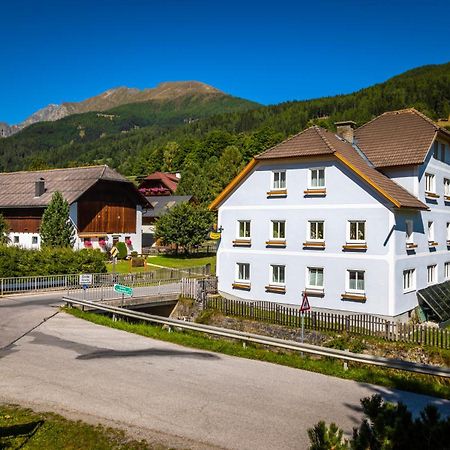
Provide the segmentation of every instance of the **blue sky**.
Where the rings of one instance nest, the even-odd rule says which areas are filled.
[[[46,104],[82,100],[115,86],[152,87],[162,81],[179,80],[199,80],[212,85],[228,93],[267,104],[350,92],[386,79],[411,68],[426,64],[444,63],[450,60],[450,47],[448,41],[450,1],[359,0],[271,1],[166,0],[162,1],[145,0],[40,0],[0,0],[0,39],[2,51],[0,62],[0,120],[15,124]]]

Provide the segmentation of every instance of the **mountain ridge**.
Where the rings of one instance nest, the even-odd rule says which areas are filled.
[[[138,103],[156,100],[163,101],[172,100],[192,95],[226,95],[224,92],[212,86],[202,82],[191,80],[193,81],[167,81],[159,83],[156,87],[140,89],[123,86],[115,87],[81,101],[77,102],[64,102],[60,104],[52,103],[38,110],[32,114],[23,121],[15,125],[10,125],[5,122],[0,122],[5,132],[5,137],[10,136],[33,124],[40,122],[51,122],[59,120],[70,115],[97,111],[102,112],[120,106],[133,103]]]

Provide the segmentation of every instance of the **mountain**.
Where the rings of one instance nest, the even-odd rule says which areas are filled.
[[[68,116],[58,121],[37,123],[8,138],[0,140],[0,170],[8,171],[44,167],[58,167],[104,163],[110,165],[126,175],[141,176],[157,170],[182,171],[182,176],[178,190],[180,194],[194,194],[200,203],[207,203],[251,157],[312,124],[317,124],[332,130],[335,121],[354,120],[359,126],[385,111],[413,107],[435,119],[448,117],[450,112],[450,63],[418,67],[383,82],[350,94],[325,97],[309,100],[285,102],[277,105],[264,106],[221,94],[184,96],[168,100],[154,100],[122,105],[101,113],[91,112]]]
[[[196,81],[186,81],[184,82],[166,82],[160,83],[157,87],[140,90],[135,88],[119,87],[108,90],[98,95],[79,102],[65,102],[60,105],[56,104],[50,104],[34,113],[18,125],[8,128],[9,135],[13,134],[35,123],[46,121],[55,121],[74,114],[96,111],[105,111],[118,106],[126,104],[151,101],[155,100],[160,101],[169,101],[187,96],[220,95],[226,95],[221,91],[204,83]]]

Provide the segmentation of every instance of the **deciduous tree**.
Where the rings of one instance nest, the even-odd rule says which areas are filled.
[[[179,246],[183,248],[185,253],[189,253],[190,247],[202,244],[206,239],[213,220],[213,214],[204,209],[198,208],[187,203],[183,203],[175,206],[166,214],[159,219],[156,224],[156,230],[155,234],[156,238],[161,240],[166,245],[174,244],[178,252]]]

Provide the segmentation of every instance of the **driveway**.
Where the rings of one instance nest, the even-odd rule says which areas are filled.
[[[83,418],[91,422],[98,421],[129,429],[142,436],[157,437],[167,445],[187,448],[268,449],[303,449],[308,447],[307,429],[320,420],[335,421],[349,433],[360,419],[359,399],[379,392],[390,401],[402,400],[417,411],[430,401],[436,402],[445,414],[450,414],[450,402],[409,393],[401,392],[262,362],[237,358],[183,347],[92,324],[63,313],[58,313],[0,352],[0,401],[24,404],[35,408],[60,412],[70,417]],[[56,312],[50,305],[55,300],[40,298],[42,305],[32,304],[33,300],[23,299],[23,308],[6,304],[0,298],[0,318],[8,310],[11,317],[26,318],[29,309],[38,319]],[[15,336],[2,321],[0,335],[6,331],[7,338],[2,337],[2,343]],[[43,308],[40,316],[34,309]]]

